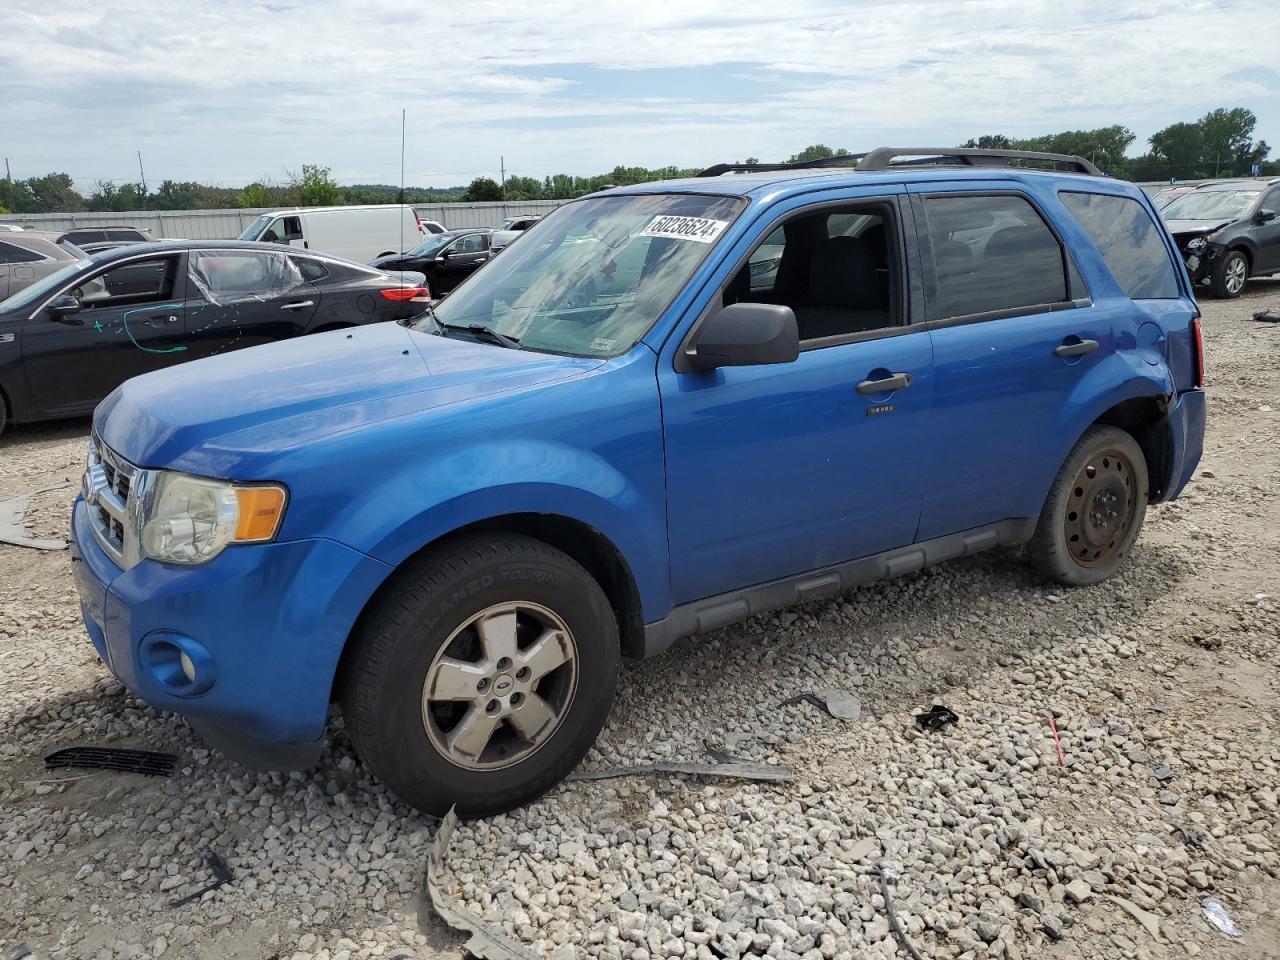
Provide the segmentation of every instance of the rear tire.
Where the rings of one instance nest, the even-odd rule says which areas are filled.
[[[1215,296],[1221,299],[1233,299],[1239,297],[1245,289],[1249,274],[1248,258],[1240,250],[1229,250],[1214,267],[1211,278],[1212,289]]]
[[[395,795],[427,814],[441,815],[454,805],[463,817],[483,816],[508,810],[535,799],[556,784],[581,761],[606,721],[614,694],[620,658],[618,626],[607,598],[590,574],[567,555],[539,541],[512,535],[470,537],[428,552],[399,570],[357,628],[341,680],[340,700],[349,735],[362,761]]]
[[[1125,562],[1144,521],[1148,492],[1148,471],[1142,450],[1130,434],[1112,426],[1093,426],[1078,441],[1057,474],[1043,508],[1034,534],[1028,545],[1028,553],[1035,567],[1046,577],[1071,586],[1093,585],[1109,577]]]

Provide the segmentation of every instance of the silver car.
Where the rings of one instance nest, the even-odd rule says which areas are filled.
[[[40,231],[25,231],[0,233],[0,302],[32,283],[60,269],[71,262],[87,258],[87,254],[70,244],[56,242],[59,234]]]

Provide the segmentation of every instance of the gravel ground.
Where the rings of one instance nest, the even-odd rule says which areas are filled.
[[[1248,320],[1253,309],[1280,305],[1280,281],[1259,281],[1242,301],[1204,303],[1210,384],[1208,452],[1181,501],[1151,510],[1134,559],[1120,576],[1096,588],[1068,591],[1037,580],[1014,552],[984,555],[686,641],[663,659],[625,666],[613,718],[587,765],[706,759],[704,741],[746,758],[794,765],[795,780],[771,785],[665,776],[568,783],[521,812],[461,825],[446,864],[451,885],[465,905],[537,954],[554,957],[906,957],[892,936],[874,867],[884,868],[907,936],[923,958],[1280,957],[1280,695],[1277,566],[1280,526],[1280,327]],[[459,941],[434,923],[419,893],[434,822],[393,801],[357,764],[339,723],[317,771],[289,776],[247,772],[205,749],[184,724],[129,697],[99,664],[80,624],[66,554],[0,547],[0,949],[25,941],[41,957],[456,958]],[[81,421],[11,431],[0,442],[0,499],[80,476],[87,424]],[[71,744],[116,744],[175,751],[181,759],[172,779],[43,769],[44,754]],[[179,910],[166,903],[205,881],[198,850],[216,848],[235,871],[235,882]],[[860,719],[840,722],[789,696],[830,686],[853,691],[865,705]],[[66,527],[72,486],[40,496],[30,518],[33,533],[57,537]],[[960,725],[929,734],[915,730],[911,715],[937,701],[959,713]],[[1210,895],[1221,901],[1245,935],[1232,940],[1205,923],[1199,903]],[[1052,712],[1067,760],[1060,765],[1045,713]]]

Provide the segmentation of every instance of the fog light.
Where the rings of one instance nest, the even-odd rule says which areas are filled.
[[[211,653],[201,644],[189,637],[176,633],[161,632],[151,634],[144,638],[139,648],[139,658],[145,674],[165,692],[173,696],[192,697],[205,693],[214,685],[218,674],[217,666]]]

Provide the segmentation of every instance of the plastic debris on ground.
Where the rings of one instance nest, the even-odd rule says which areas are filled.
[[[915,715],[915,722],[921,729],[932,732],[941,730],[948,725],[957,724],[960,716],[944,705],[935,704],[927,711]]]
[[[1212,898],[1204,900],[1202,907],[1203,912],[1210,923],[1223,933],[1232,937],[1240,937],[1244,934],[1236,925],[1219,900]]]
[[[232,871],[220,855],[208,847],[201,849],[200,853],[212,873],[213,879],[209,884],[186,896],[170,902],[170,907],[176,908],[201,898],[207,893],[217,889],[233,879]]]
[[[176,768],[177,758],[174,754],[132,749],[96,747],[75,747],[57,751],[45,757],[45,765],[47,769],[65,768],[69,767],[107,770],[141,774],[151,776],[171,776]]]
[[[889,877],[892,873],[896,882],[896,871],[891,869],[887,863],[883,862],[871,874],[878,877],[881,894],[891,929],[897,942],[912,960],[924,960],[907,938],[906,933],[896,912],[888,884]]]
[[[1253,321],[1280,323],[1280,310],[1269,308],[1253,312],[1252,316]]]
[[[1103,897],[1119,906],[1139,923],[1154,937],[1158,939],[1160,935],[1160,924],[1157,916],[1139,907],[1131,901],[1120,897],[1104,894]]]
[[[1055,744],[1057,754],[1060,766],[1066,767],[1066,759],[1065,754],[1055,720],[1051,712],[1045,711],[1045,717]]]
[[[42,488],[7,500],[0,501],[0,542],[12,545],[42,550],[66,550],[69,542],[59,539],[34,538],[27,535],[24,524],[27,509],[37,495],[70,486],[67,482]]]
[[[761,781],[783,781],[795,777],[794,769],[788,765],[758,763],[740,759],[719,750],[704,742],[704,746],[715,762],[663,761],[629,766],[575,771],[567,780],[599,780],[630,776],[639,776],[665,773],[732,778]]]
[[[451,928],[470,935],[464,947],[465,955],[484,960],[539,960],[537,955],[510,941],[501,932],[462,908],[449,890],[442,876],[445,857],[458,822],[455,809],[451,808],[439,825],[429,851],[423,891],[429,905],[436,915]]]
[[[805,702],[824,710],[828,715],[836,719],[851,721],[859,718],[863,706],[857,696],[848,691],[835,688],[829,688],[821,691],[802,693],[783,701],[782,706]]]

